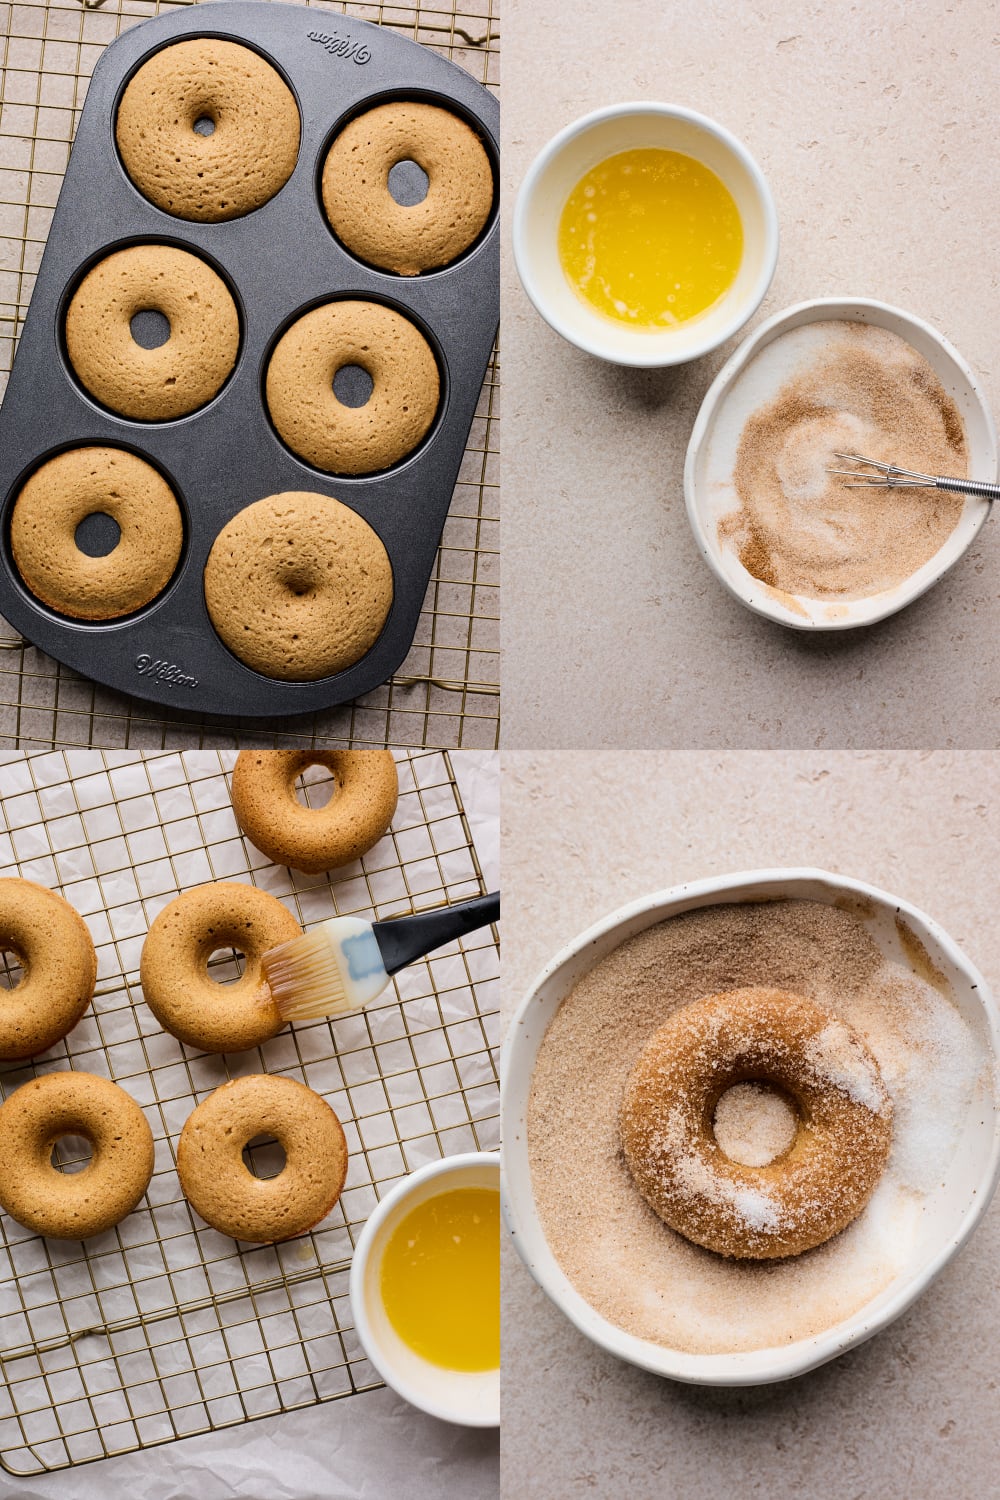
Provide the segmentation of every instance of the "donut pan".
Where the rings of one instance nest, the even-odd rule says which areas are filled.
[[[266,717],[312,712],[356,698],[386,681],[404,660],[415,633],[499,322],[499,243],[496,207],[479,240],[454,265],[415,278],[374,270],[348,253],[335,238],[322,211],[317,179],[337,127],[366,107],[397,97],[442,104],[473,124],[497,169],[499,107],[494,97],[458,66],[402,36],[342,15],[250,0],[219,0],[145,21],[112,43],[96,64],[0,416],[0,612],[34,645],[102,684],[151,701],[199,712]],[[266,678],[234,657],[215,634],[204,601],[202,572],[215,537],[236,513],[263,496],[293,490],[329,494],[355,510],[378,532],[392,561],[395,595],[386,625],[371,651],[352,667],[330,678],[295,683]],[[293,176],[267,204],[245,217],[211,225],[178,220],[148,202],[124,173],[113,135],[120,93],[138,66],[166,44],[192,37],[213,37],[249,44],[282,73],[297,98],[301,121],[300,150]],[[137,242],[161,242],[197,253],[225,278],[239,308],[243,336],[235,370],[214,401],[187,417],[158,423],[128,421],[103,409],[77,383],[63,346],[65,304],[85,270],[112,251]],[[277,337],[299,313],[341,296],[384,302],[415,321],[430,341],[441,368],[441,401],[434,427],[417,450],[388,472],[364,477],[329,476],[293,456],[271,427],[262,395],[266,362]],[[128,448],[160,469],[181,501],[186,531],[183,557],[167,590],[143,610],[114,622],[74,622],[47,608],[26,589],[12,561],[9,536],[10,513],[21,484],[42,461],[67,448],[97,444]]]

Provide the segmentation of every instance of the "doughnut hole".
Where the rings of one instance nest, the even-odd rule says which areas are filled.
[[[161,347],[169,340],[171,333],[171,325],[166,315],[156,308],[139,308],[132,316],[129,325],[133,342],[145,349],[153,349]]]
[[[374,387],[374,380],[367,370],[356,364],[342,365],[335,373],[332,382],[334,394],[341,405],[354,409],[362,407],[370,400]]]
[[[419,163],[409,158],[404,158],[393,165],[388,174],[388,190],[395,202],[403,207],[414,207],[425,200],[429,188],[429,177]]]
[[[745,1080],[728,1086],[717,1100],[711,1121],[713,1137],[723,1154],[736,1163],[750,1167],[766,1167],[787,1152],[793,1143],[799,1128],[800,1114],[796,1104],[788,1093],[768,1080]]]
[[[273,1135],[265,1133],[252,1137],[243,1148],[242,1157],[248,1171],[259,1180],[267,1180],[277,1177],[284,1170],[287,1163],[286,1153],[281,1143]]]
[[[24,977],[24,972],[20,955],[14,949],[3,949],[0,953],[0,989],[13,990],[21,983]]]
[[[199,135],[205,137],[209,137],[214,134],[216,127],[216,122],[212,115],[206,112],[201,112],[195,120],[192,127],[193,131]]]
[[[223,947],[212,950],[206,961],[208,976],[213,982],[220,984],[231,984],[237,982],[243,974],[246,960],[245,953],[234,947]]]
[[[102,557],[110,555],[119,544],[121,537],[121,529],[117,521],[111,516],[101,511],[95,511],[84,517],[75,529],[74,542],[79,551],[90,557]]]
[[[58,1137],[53,1144],[50,1157],[51,1165],[57,1170],[65,1174],[70,1175],[80,1172],[90,1165],[93,1155],[93,1144],[87,1136],[73,1134],[65,1134]]]
[[[295,797],[301,805],[311,810],[317,810],[327,805],[337,790],[337,781],[331,770],[323,764],[307,765],[296,778],[293,787]]]

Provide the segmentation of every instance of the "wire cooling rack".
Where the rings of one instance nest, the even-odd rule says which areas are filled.
[[[499,732],[499,563],[497,354],[486,377],[413,646],[398,674],[375,692],[335,710],[283,721],[227,720],[172,711],[99,687],[27,644],[0,619],[0,746],[50,745],[155,748],[194,744],[221,747],[262,743],[292,747],[366,745],[497,748]],[[4,390],[93,66],[105,46],[130,25],[178,6],[153,0],[0,0],[0,398]],[[499,0],[442,0],[426,4],[362,3],[357,0],[297,0],[393,28],[446,55],[495,91],[499,81]]]
[[[307,927],[336,913],[392,915],[478,894],[484,883],[448,753],[415,750],[399,758],[400,800],[390,833],[362,860],[331,877],[299,875],[271,864],[239,834],[231,808],[228,752],[197,751],[155,755],[71,750],[0,758],[0,876],[21,874],[58,890],[85,916],[100,963],[94,1005],[68,1037],[35,1063],[2,1065],[0,1087],[4,1097],[35,1074],[72,1068],[111,1076],[141,1104],[154,1133],[156,1168],[145,1200],[115,1229],[85,1242],[45,1240],[0,1215],[0,1464],[16,1475],[51,1470],[334,1399],[379,1385],[353,1331],[348,1294],[349,1263],[356,1237],[382,1192],[402,1173],[461,1150],[495,1149],[499,1133],[496,1059],[499,953],[489,928],[401,972],[388,996],[357,1015],[289,1027],[258,1049],[219,1058],[185,1047],[160,1029],[141,996],[137,975],[143,937],[155,914],[181,890],[214,879],[247,880],[280,897]],[[226,1079],[262,1071],[294,1076],[324,1096],[342,1120],[351,1156],[345,1191],[332,1213],[308,1235],[276,1246],[243,1246],[207,1227],[188,1206],[179,1188],[174,1155],[180,1131],[193,1106]],[[273,1175],[275,1146],[263,1141],[249,1150],[257,1174]],[[231,952],[212,955],[214,978],[236,977],[240,958]],[[66,1139],[57,1152],[71,1170],[85,1159],[87,1143]],[[304,796],[314,806],[325,797],[322,773],[308,771]],[[0,985],[17,979],[11,955]]]

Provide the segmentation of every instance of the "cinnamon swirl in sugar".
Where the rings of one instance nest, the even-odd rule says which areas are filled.
[[[866,598],[904,583],[941,548],[961,519],[964,497],[928,488],[854,488],[827,469],[845,466],[836,453],[857,453],[929,474],[965,477],[969,473],[966,435],[960,412],[929,363],[900,336],[882,327],[833,320],[805,325],[782,334],[758,354],[744,373],[746,413],[727,485],[738,504],[718,520],[719,543],[736,552],[749,574],[784,594],[837,601]]]
[[[803,900],[714,906],[669,919],[622,944],[577,983],[553,1019],[538,1054],[528,1112],[528,1148],[534,1194],[547,1243],[578,1291],[603,1317],[630,1333],[688,1353],[730,1353],[783,1344],[821,1332],[855,1312],[885,1288],[906,1261],[926,1196],[944,1177],[957,1146],[968,1100],[977,1087],[992,1088],[989,1064],[949,997],[905,968],[885,961],[858,917],[836,908]],[[803,1255],[765,1262],[733,1261],[694,1245],[663,1224],[638,1193],[621,1151],[618,1122],[623,1090],[646,1041],[678,1007],[709,993],[769,984],[807,996],[860,1033],[876,1059],[894,1107],[893,1146],[883,1177],[863,1213],[839,1235]],[[737,1132],[751,1136],[745,1095],[738,1102]],[[780,1122],[763,1127],[779,1139]]]

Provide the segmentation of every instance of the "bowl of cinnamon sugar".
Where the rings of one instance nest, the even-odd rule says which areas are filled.
[[[690,438],[684,473],[686,509],[700,552],[723,585],[749,609],[793,629],[840,630],[874,623],[904,608],[938,581],[973,544],[989,513],[989,501],[928,488],[853,488],[829,469],[845,466],[836,453],[860,454],[926,474],[996,481],[998,465],[996,429],[979,380],[956,350],[924,320],[876,300],[853,298],[803,302],[769,319],[744,341],[720,372],[704,399]]]
[[[816,869],[778,869],[713,877],[638,899],[597,923],[552,959],[519,1005],[506,1035],[501,1067],[503,1149],[501,1187],[505,1226],[528,1270],[555,1305],[596,1345],[641,1368],[681,1381],[714,1386],[759,1385],[791,1378],[827,1362],[883,1330],[923,1293],[982,1220],[1000,1176],[999,1015],[984,978],[940,925],[906,901],[860,881]],[[736,1258],[693,1241],[652,1211],[622,1149],[622,1106],[637,1060],[665,1024],[705,996],[764,984],[801,995],[864,1041],[892,1106],[892,1146],[871,1195],[852,1221],[812,1248],[770,1259]],[[747,1099],[744,1082],[738,1107],[721,1114],[724,1092],[711,1122],[716,1144],[727,1157],[762,1170],[789,1145],[774,1138],[776,1098]],[[843,1055],[836,1048],[827,1077],[833,1089],[852,1090]],[[742,1211],[757,1223],[762,1194],[752,1191]]]

